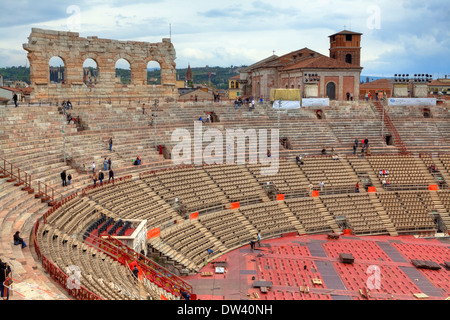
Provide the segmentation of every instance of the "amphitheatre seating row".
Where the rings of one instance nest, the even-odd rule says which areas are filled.
[[[367,158],[373,169],[378,175],[379,180],[382,182],[384,176],[379,174],[380,171],[386,170],[390,171],[387,177],[392,187],[411,185],[419,185],[428,186],[428,181],[425,176],[426,173],[422,172],[416,163],[412,155],[389,155],[385,156],[375,155]]]
[[[257,232],[251,224],[242,216],[238,210],[225,210],[211,214],[199,216],[199,222],[208,229],[209,232],[211,233],[228,248],[231,248],[247,244],[249,238],[256,238]]]
[[[338,219],[341,217],[345,217],[347,222],[351,227],[352,231],[356,234],[365,234],[384,233],[386,232],[386,228],[371,200],[367,194],[359,195],[355,194],[343,195],[327,196],[321,197],[321,199],[327,209],[334,218]]]
[[[299,221],[305,230],[308,234],[317,233],[324,233],[332,231],[326,219],[320,212],[313,198],[296,198],[294,199],[286,199],[285,203],[289,209]]]
[[[103,299],[110,300],[130,300],[139,299],[139,291],[135,284],[130,271],[104,254],[94,249],[58,230],[48,225],[41,225],[38,231],[38,234],[41,252],[45,255],[56,265],[65,272],[70,273],[69,266],[77,266],[81,272],[81,285],[83,286]]]
[[[75,177],[71,191],[82,187],[86,176],[76,174],[75,170],[63,165],[62,154],[61,116],[56,111],[56,107],[29,107],[25,108],[6,108],[0,111],[1,122],[6,125],[0,128],[0,154],[8,160],[13,159],[15,165],[27,167],[35,180],[45,181],[60,191],[65,192],[60,185],[59,173],[65,168]],[[77,132],[74,125],[66,126],[67,140],[67,150],[71,143],[78,153],[77,157],[83,157],[83,148],[90,154],[96,154],[96,162],[103,159],[104,153],[101,149],[106,149],[106,139],[117,131],[117,147],[125,146],[130,127],[148,127],[147,118],[139,116],[138,107],[125,108],[121,106],[113,107],[115,113],[122,113],[121,117],[108,117],[108,112],[100,114],[104,106],[89,107],[85,106],[75,106],[77,111],[85,108],[87,114],[100,115],[91,119],[84,119],[89,124],[86,131]],[[167,136],[174,128],[183,127],[185,123],[193,123],[199,113],[212,110],[216,112],[223,121],[213,125],[226,128],[229,123],[248,123],[257,128],[274,124],[279,113],[266,107],[257,108],[254,112],[239,111],[235,112],[232,107],[211,104],[211,106],[185,107],[171,106],[161,113],[161,122],[158,118],[158,125],[165,125],[158,133],[158,141],[168,141]],[[13,226],[25,230],[29,230],[29,221],[33,220],[30,215],[45,211],[44,205],[34,200],[32,195],[23,197],[23,193],[17,193],[11,188],[2,188],[1,200],[7,199],[7,204],[2,212],[2,219],[17,217],[21,222],[17,221]],[[345,118],[351,119],[355,113],[365,114],[370,108],[355,108],[348,108],[348,114],[344,115],[325,110],[325,118],[329,120],[328,127],[334,129]],[[290,128],[290,122],[297,122],[314,119],[314,111],[306,110],[287,112],[281,118],[281,127]],[[363,134],[349,129],[348,133],[337,131],[333,133],[340,145],[334,147],[341,151],[339,147],[351,149],[351,141]],[[435,126],[440,129],[442,146],[448,138],[448,127],[444,121],[435,121]],[[129,160],[126,154],[121,162],[121,149],[111,155],[120,170]],[[77,233],[79,229],[71,227],[78,224],[76,219],[69,219],[65,231]],[[307,141],[301,145],[317,151],[323,146]],[[150,138],[142,144],[136,144],[136,150],[152,142]],[[88,223],[88,217],[93,211],[82,218],[80,224]],[[153,137],[153,128],[149,127],[146,133]],[[99,125],[97,132],[93,130],[92,122]],[[371,132],[366,133],[372,143],[376,137],[371,138]],[[133,135],[137,139],[144,139],[144,135]],[[81,137],[84,133],[86,136],[79,141],[74,137]],[[404,141],[408,142],[408,136],[403,136]],[[400,111],[398,117],[404,116]],[[6,237],[10,239],[10,231]],[[11,224],[1,224],[9,227]],[[323,130],[327,127],[320,125]],[[329,137],[328,132],[323,135]],[[123,153],[128,149],[123,148]]]
[[[412,230],[427,230],[434,229],[435,225],[429,213],[436,212],[432,201],[428,192],[400,191],[401,192],[390,193],[386,192],[377,194],[378,197],[386,211],[389,217],[398,231],[411,229]]]
[[[210,166],[203,166],[203,168],[220,189],[226,195],[228,202],[238,202],[248,200],[261,200],[261,188],[257,182],[249,173],[246,169],[235,165],[214,165]]]
[[[223,206],[227,203],[225,194],[215,185],[213,180],[202,170],[198,170],[193,167],[188,167],[177,170],[166,170],[150,173],[143,176],[142,179],[149,187],[154,192],[164,200],[169,203],[173,203],[177,197],[180,204],[184,206],[187,211],[193,212],[202,208],[207,208],[217,206]]]
[[[327,190],[330,189],[338,190],[342,189],[348,192],[353,192],[358,181],[358,178],[354,172],[347,171],[343,165],[342,160],[333,160],[331,156],[326,157],[309,157],[305,158],[304,163],[300,168],[310,182],[315,186],[322,182],[327,186]]]

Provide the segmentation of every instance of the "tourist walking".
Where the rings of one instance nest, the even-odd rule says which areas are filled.
[[[95,169],[96,165],[95,164],[95,160],[92,164],[92,169],[94,174],[95,173]]]
[[[106,157],[105,157],[103,162],[104,170],[105,171],[107,171],[108,163],[108,161]]]
[[[13,96],[13,100],[16,108],[17,106],[18,108],[18,102],[17,104],[18,98],[18,97],[16,93],[15,92]]]
[[[113,139],[114,138],[110,137],[109,142],[109,151],[112,151]]]
[[[94,184],[95,187],[96,185],[97,177],[97,173],[94,172],[92,177]]]

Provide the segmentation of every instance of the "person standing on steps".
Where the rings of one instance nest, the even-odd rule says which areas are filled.
[[[110,157],[108,160],[108,170],[111,170],[112,165],[112,161]]]
[[[110,137],[109,142],[109,151],[112,151],[113,139],[114,138]]]
[[[92,166],[93,173],[95,173],[95,169],[96,165],[95,166],[95,161],[93,161]]]
[[[94,171],[93,174],[92,179],[94,183],[94,187],[95,185],[96,187],[97,175]]]
[[[103,184],[104,174],[100,169],[98,178],[100,182],[100,186],[101,185]]]
[[[67,180],[66,174],[66,170],[65,170],[61,172],[60,177],[61,175],[62,185],[63,187],[67,186],[67,183],[66,178]]]
[[[68,181],[67,185],[71,185],[71,183],[72,177],[70,173],[69,172],[68,178],[67,176]]]
[[[113,170],[109,170],[109,178],[108,182],[112,180],[110,179],[112,179],[114,183],[114,174]]]
[[[107,171],[108,161],[105,156],[103,163],[104,169],[104,171]]]

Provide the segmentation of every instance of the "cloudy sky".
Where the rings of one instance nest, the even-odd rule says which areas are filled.
[[[40,0],[0,0],[0,67],[26,65],[26,53],[22,48],[33,27],[56,30],[79,32],[82,37],[93,36],[110,39],[158,42],[170,36],[170,24],[172,31],[171,37],[177,53],[177,68],[185,68],[189,63],[192,67],[215,66],[248,65],[270,56],[274,50],[276,55],[282,55],[301,48],[308,47],[325,55],[329,54],[329,35],[347,29],[362,33],[362,57],[363,75],[382,76],[391,76],[396,73],[430,73],[436,76],[450,73],[450,0],[444,0],[279,0],[275,1],[263,0],[218,1],[198,0],[111,0],[107,1],[93,0],[86,1]]]

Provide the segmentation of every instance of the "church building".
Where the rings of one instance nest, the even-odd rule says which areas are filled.
[[[250,66],[240,70],[240,81],[243,96],[252,96],[258,99],[270,100],[270,89],[300,89],[304,98],[330,98],[330,100],[346,100],[348,94],[358,100],[359,94],[360,77],[362,68],[360,64],[361,58],[361,33],[345,30],[329,36],[330,46],[328,57],[310,49],[305,48],[280,56],[273,55]]]

